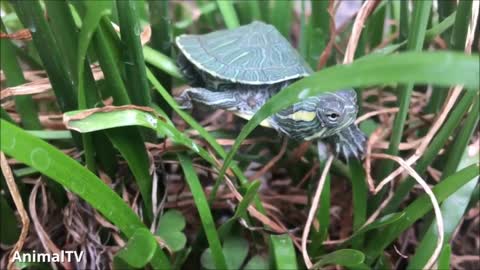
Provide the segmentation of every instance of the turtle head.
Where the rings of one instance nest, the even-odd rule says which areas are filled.
[[[336,92],[328,93],[318,96],[316,104],[316,113],[317,119],[326,130],[322,135],[325,137],[333,135],[353,123],[356,118],[358,110],[356,103],[356,94],[354,90],[341,90]]]
[[[356,94],[354,90],[338,90],[340,91],[323,93],[317,96],[309,97],[274,115],[273,120],[276,129],[297,140],[313,140],[328,137],[336,134],[353,123],[356,118],[358,110],[356,103]]]

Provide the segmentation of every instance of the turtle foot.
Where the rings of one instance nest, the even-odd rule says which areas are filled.
[[[364,134],[356,125],[353,124],[341,131],[335,136],[334,135],[331,141],[334,145],[335,152],[339,155],[346,161],[352,158],[355,158],[359,160],[362,159],[365,151],[365,146],[367,138]]]
[[[192,107],[193,107],[191,98],[188,93],[188,89],[187,89],[179,96],[175,97],[176,102],[179,104],[179,108],[185,110],[192,109]]]

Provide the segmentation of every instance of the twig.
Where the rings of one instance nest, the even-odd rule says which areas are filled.
[[[308,254],[307,247],[307,242],[311,227],[319,204],[320,198],[326,179],[326,177],[332,163],[334,156],[330,155],[326,163],[324,168],[316,190],[307,219],[304,230],[302,236],[302,253],[305,264],[307,267],[309,270],[313,265]]]
[[[21,220],[22,226],[21,232],[19,238],[10,253],[7,267],[9,270],[16,269],[13,259],[14,254],[21,251],[27,237],[29,229],[30,221],[27,213],[23,204],[23,202],[12,172],[8,164],[6,157],[3,152],[0,152],[0,161],[1,169],[6,181],[8,188],[10,192],[15,205],[17,209]]]
[[[357,15],[352,29],[352,33],[349,40],[345,54],[343,64],[349,64],[353,61],[356,49],[358,45],[358,42],[366,20],[378,3],[378,0],[373,1],[365,1],[359,11]]]
[[[376,153],[371,155],[372,157],[392,160],[396,162],[408,172],[410,176],[414,178],[422,187],[431,200],[436,218],[438,234],[437,245],[434,251],[429,259],[423,269],[430,269],[439,257],[443,245],[444,239],[444,227],[442,214],[437,200],[434,194],[426,182],[422,178],[406,161],[399,157],[385,154]],[[378,186],[376,191],[379,191]]]

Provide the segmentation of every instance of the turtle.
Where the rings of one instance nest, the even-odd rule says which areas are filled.
[[[298,53],[274,26],[258,21],[232,29],[220,30],[201,35],[185,34],[178,36],[175,41],[179,50],[177,59],[177,63],[181,72],[190,85],[176,99],[182,109],[190,109],[195,104],[202,104],[214,109],[221,109],[233,112],[237,115],[248,120],[274,95],[296,81],[312,74],[312,70]],[[358,111],[356,93],[352,88],[322,93],[320,95],[308,97],[272,115],[261,123],[262,126],[273,128],[280,133],[296,140],[325,140],[334,147],[334,151],[347,159],[354,157],[358,159],[362,157],[366,138],[354,122]]]

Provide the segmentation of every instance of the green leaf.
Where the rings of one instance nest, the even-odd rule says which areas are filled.
[[[245,260],[248,254],[249,248],[249,243],[245,239],[238,237],[230,237],[225,240],[223,250],[225,256],[227,260],[228,269],[233,270],[239,269]]]
[[[118,227],[120,231],[128,237],[132,236],[137,229],[144,228],[143,224],[129,206],[100,179],[80,164],[57,149],[49,144],[27,133],[2,119],[0,122],[1,151],[21,162],[38,170],[38,171],[59,183],[72,192],[78,195],[101,213],[109,220]],[[170,266],[168,259],[162,251],[158,249],[155,258],[156,265],[169,270]]]
[[[296,82],[274,96],[256,113],[244,127],[238,136],[231,150],[225,159],[223,167],[219,177],[221,179],[243,140],[267,117],[292,104],[304,98],[325,92],[350,87],[360,87],[378,84],[398,83],[431,83],[437,85],[463,84],[472,89],[479,89],[479,78],[475,74],[480,73],[477,58],[457,53],[443,53],[406,53],[393,55],[369,57],[357,61],[350,65],[340,65],[324,69]]]
[[[0,231],[0,243],[7,245],[14,245],[17,240],[20,233],[20,230],[17,223],[17,218],[14,212],[8,203],[4,195],[0,195],[0,218],[2,221],[2,228]],[[1,179],[0,181],[4,181],[2,176]]]
[[[291,238],[287,235],[271,235],[270,237],[271,245],[271,249],[272,257],[274,261],[276,269],[289,269],[294,270],[298,269],[295,249],[292,242]]]
[[[247,209],[249,205],[250,205],[258,191],[260,187],[261,183],[260,181],[252,181],[250,185],[249,185],[245,194],[243,197],[243,199],[239,204],[235,212],[234,217],[244,217],[246,214]]]
[[[111,14],[112,5],[112,1],[86,1],[84,3],[86,7],[86,13],[85,17],[82,22],[82,27],[80,31],[78,40],[79,40],[77,52],[76,56],[77,60],[77,69],[78,74],[76,74],[79,83],[78,88],[78,92],[79,108],[83,109],[87,108],[87,93],[85,93],[84,85],[85,83],[83,79],[84,73],[84,68],[89,68],[89,65],[85,66],[85,62],[87,54],[87,50],[94,33],[98,26],[102,17]]]
[[[195,205],[198,210],[201,222],[208,241],[215,268],[220,269],[227,269],[227,265],[226,260],[222,251],[222,247],[219,238],[209,206],[201,184],[193,167],[191,159],[187,156],[183,154],[177,154],[187,182],[193,197]]]
[[[350,161],[350,168],[352,176],[351,183],[352,183],[353,203],[353,230],[357,230],[366,222],[367,216],[368,187],[367,187],[364,170],[361,164],[358,160]],[[359,236],[352,241],[352,247],[357,249],[363,246],[363,237]]]
[[[147,46],[143,46],[143,52],[145,60],[148,63],[165,72],[173,77],[178,78],[182,78],[182,76],[175,63],[172,59],[165,55]]]
[[[353,267],[361,264],[364,262],[365,256],[362,252],[352,249],[341,249],[325,255],[321,256],[319,260],[314,264],[313,268],[316,269],[320,268],[326,265],[339,265],[349,267]]]
[[[439,256],[438,262],[437,265],[437,269],[451,269],[450,266],[451,247],[451,245],[449,244],[445,244]]]
[[[229,29],[237,28],[240,24],[238,20],[238,17],[235,10],[233,6],[233,1],[223,1],[217,0],[217,4],[220,11],[222,15],[226,25]]]
[[[22,70],[16,56],[14,44],[8,39],[2,38],[0,41],[0,66],[6,77],[6,86],[11,87],[25,83],[25,81]],[[15,108],[19,115],[23,126],[28,129],[43,129],[38,118],[38,112],[35,104],[31,96],[15,96]],[[2,20],[4,18],[0,18],[0,27],[2,32],[7,32]]]
[[[268,260],[265,258],[259,255],[256,255],[250,259],[243,269],[244,270],[264,270],[269,269]]]
[[[377,128],[379,126],[378,123],[371,119],[366,119],[368,120],[363,121],[359,124],[359,128],[368,136],[370,136]]]
[[[119,259],[131,266],[136,268],[140,268],[145,266],[151,260],[154,255],[157,248],[157,244],[156,240],[149,230],[145,228],[138,228],[129,239],[127,244],[115,255],[114,259],[114,263]]]
[[[133,104],[144,106],[151,106],[151,98],[146,73],[146,68],[143,55],[143,50],[140,39],[141,30],[134,1],[130,0],[117,0],[116,5],[118,13],[120,27],[122,51],[122,59],[125,64],[125,70],[127,90],[131,99]]]
[[[185,227],[185,219],[181,212],[177,210],[168,210],[160,219],[158,225],[156,234],[162,238],[172,251],[177,252],[184,248],[187,240],[185,234],[181,232]]]
[[[277,30],[286,38],[288,39],[290,34],[290,28],[292,24],[292,19],[293,7],[292,9],[293,1],[272,1],[273,6],[269,12],[270,16],[270,23],[274,25]]]

